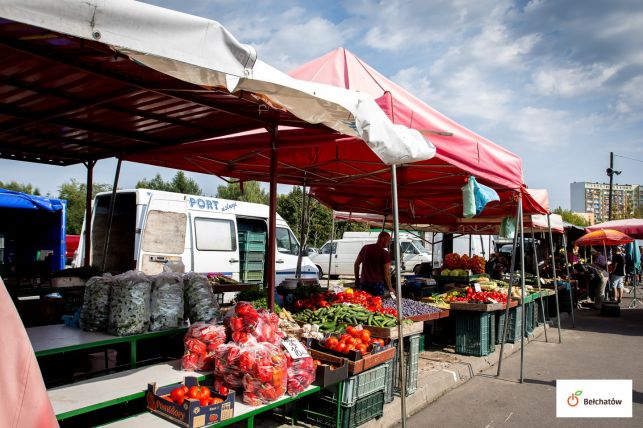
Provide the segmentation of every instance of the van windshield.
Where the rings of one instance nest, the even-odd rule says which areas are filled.
[[[424,247],[420,241],[413,241],[413,244],[417,250],[419,254],[425,253],[429,253],[429,251]]]
[[[299,244],[294,236],[290,230],[286,228],[278,227],[277,226],[276,231],[277,250],[281,253],[296,255],[300,254],[299,253]]]

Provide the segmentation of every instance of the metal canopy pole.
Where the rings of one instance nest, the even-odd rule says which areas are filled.
[[[520,244],[521,264],[520,268],[521,274],[521,300],[522,312],[521,339],[520,362],[520,383],[524,383],[524,349],[525,343],[524,343],[526,328],[526,308],[524,303],[525,299],[525,251],[524,228],[522,204],[522,194],[519,200],[519,213],[520,237],[521,246]]]
[[[402,305],[400,253],[399,249],[395,251],[396,271],[396,285],[397,304],[398,350],[400,381],[401,415],[401,424],[402,428],[406,428],[406,367],[404,359],[404,345],[402,319]],[[399,220],[398,201],[397,188],[396,165],[392,165],[391,168],[393,211],[394,233],[397,240],[399,236]]]
[[[545,337],[546,342],[548,342],[547,331],[547,321],[545,315],[544,300],[542,295],[542,291],[538,265],[538,259],[533,228],[531,231],[532,244],[532,248],[534,253],[534,264],[535,270],[538,286],[539,296],[540,294],[541,309],[543,321],[543,325]]]
[[[556,306],[557,324],[559,339],[559,343],[562,343],[562,340],[560,324],[560,313],[558,291],[558,285],[556,277],[555,257],[553,244],[553,240],[551,228],[550,214],[547,214],[548,230],[550,251],[550,255],[552,260],[552,268],[554,281],[554,285]]]
[[[469,234],[469,243],[468,254],[470,258],[472,254],[472,236],[473,235]]]
[[[306,203],[306,186],[305,179],[302,188],[302,199],[300,221],[300,244],[297,261],[296,272],[295,277],[300,279],[301,275],[301,267],[304,249],[305,240],[306,236],[304,228],[305,230],[306,219],[305,221]]]
[[[109,244],[111,236],[111,232],[113,220],[113,215],[115,206],[115,202],[117,187],[119,179],[122,160],[119,156],[115,174],[111,197],[108,217],[107,228],[103,250],[102,272],[105,272],[107,263]]]
[[[520,200],[517,209],[513,241],[512,253],[510,265],[510,276],[507,294],[507,299],[505,307],[505,313],[503,334],[500,339],[501,347],[499,356],[498,367],[496,376],[500,375],[502,366],[504,349],[509,325],[509,314],[511,299],[514,275],[516,251],[518,232],[518,223],[517,218],[521,211],[521,203]]]
[[[435,237],[436,233],[434,232],[432,232],[431,247],[431,275],[429,276],[433,277],[433,271],[435,264]]]
[[[333,250],[334,235],[335,227],[335,222],[334,209],[331,214],[332,216],[331,236],[330,240],[329,259],[328,267],[327,280],[327,288],[331,287],[330,286],[330,275],[332,263],[332,258],[334,253]]]
[[[269,218],[268,233],[268,250],[266,272],[267,277],[268,299],[268,309],[274,313],[275,298],[276,250],[276,218],[277,196],[277,170],[278,162],[277,139],[277,125],[266,128],[271,135],[270,170]]]
[[[565,253],[566,267],[566,271],[569,284],[569,289],[568,287],[569,293],[570,303],[572,323],[572,327],[575,328],[574,306],[572,289],[571,284],[571,277],[569,267],[569,259],[567,249],[567,243],[566,236],[563,230],[563,245]]]
[[[85,225],[84,248],[84,259],[83,266],[90,266],[91,244],[91,232],[92,204],[93,182],[93,169],[97,161],[95,160],[90,160],[85,163],[87,169],[86,190]]]

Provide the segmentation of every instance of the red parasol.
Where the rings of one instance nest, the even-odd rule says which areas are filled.
[[[631,218],[633,219],[615,220],[586,227],[586,231],[590,232],[602,229],[610,229],[619,231],[628,235],[636,239],[643,239],[643,219]]]
[[[599,246],[609,246],[625,244],[634,241],[634,239],[627,235],[616,230],[608,229],[603,229],[588,233],[574,242],[575,245],[580,246],[591,246],[595,245]]]

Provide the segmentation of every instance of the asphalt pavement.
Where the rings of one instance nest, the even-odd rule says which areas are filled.
[[[528,344],[524,358],[524,382],[519,384],[520,352],[515,353],[504,360],[500,377],[496,377],[497,366],[493,366],[457,388],[453,389],[407,420],[408,428],[443,427],[519,427],[523,428],[538,427],[643,427],[643,305],[638,305],[636,309],[627,309],[632,297],[627,295],[621,305],[621,317],[603,317],[595,309],[576,310],[576,328],[572,328],[571,320],[566,313],[561,315],[562,343],[558,343],[557,329],[548,330],[548,344],[542,335]],[[583,418],[565,419],[556,417],[555,396],[557,379],[633,379],[633,418]]]

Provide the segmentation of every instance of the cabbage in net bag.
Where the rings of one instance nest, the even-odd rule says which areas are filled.
[[[152,277],[151,306],[151,310],[150,331],[159,331],[179,327],[183,325],[184,315],[184,286],[182,276],[176,273],[162,273]]]
[[[90,332],[107,330],[109,318],[109,307],[111,287],[113,282],[113,277],[108,273],[101,276],[90,277],[85,286],[84,298],[79,321],[81,329]]]
[[[110,310],[108,330],[109,332],[118,336],[123,336],[143,333],[148,331],[150,320],[150,305],[151,283],[148,277],[142,273],[137,271],[130,271],[123,274],[115,276],[110,299]]]
[[[203,275],[192,273],[184,275],[185,290],[184,290],[186,313],[191,323],[202,321],[207,322],[219,316],[218,305],[215,300],[212,288],[207,278]]]

